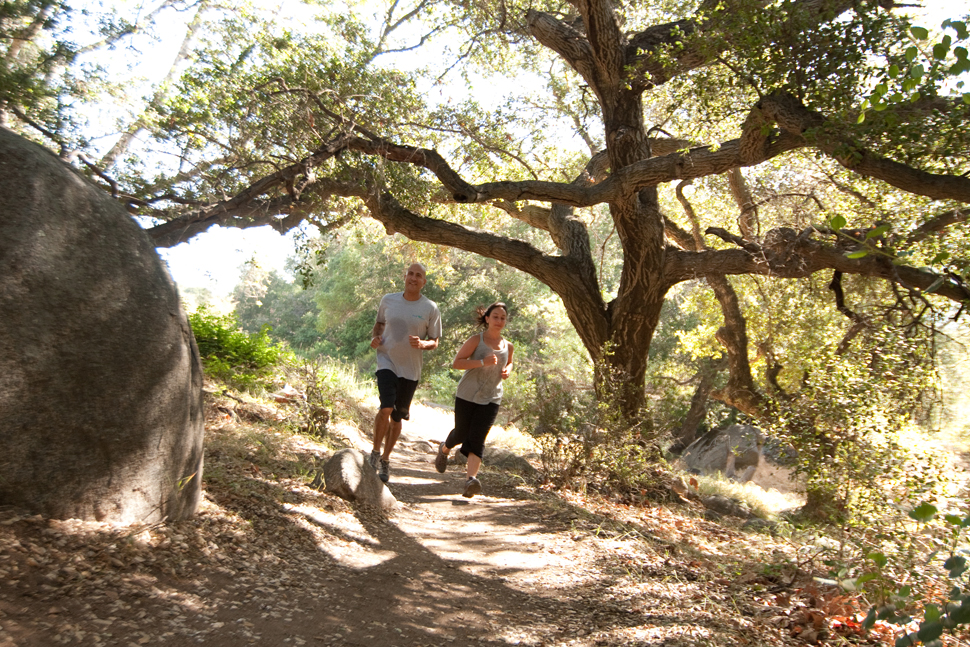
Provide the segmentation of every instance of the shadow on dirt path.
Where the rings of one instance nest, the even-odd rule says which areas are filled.
[[[402,647],[475,644],[551,646],[785,644],[781,632],[761,627],[753,644],[747,602],[736,603],[706,556],[683,552],[670,542],[651,543],[647,526],[615,524],[527,487],[499,472],[483,472],[484,494],[469,500],[461,496],[465,468],[452,464],[443,475],[433,469],[434,449],[450,428],[450,412],[417,405],[392,459],[390,489],[401,504],[390,516],[360,508],[307,486],[307,478],[275,475],[273,466],[222,462],[217,452],[206,457],[208,473],[240,472],[211,483],[198,518],[187,522],[131,529],[73,521],[59,522],[0,508],[0,647],[46,647],[59,644],[110,645],[300,646],[304,645]],[[326,458],[322,447],[308,444],[302,450]],[[369,438],[353,438],[358,449],[369,451]],[[729,542],[742,536],[712,527]],[[659,528],[669,517],[656,517]]]

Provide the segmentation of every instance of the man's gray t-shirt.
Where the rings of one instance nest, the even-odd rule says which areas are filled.
[[[437,304],[424,296],[415,301],[407,301],[402,292],[385,295],[380,302],[376,322],[385,324],[383,335],[383,343],[377,349],[377,370],[388,369],[394,372],[398,377],[416,381],[420,380],[422,365],[423,351],[410,346],[408,336],[413,335],[423,339],[438,339],[441,335],[441,318]]]

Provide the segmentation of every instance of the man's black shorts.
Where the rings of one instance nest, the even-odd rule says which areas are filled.
[[[380,369],[376,373],[381,409],[392,408],[391,417],[394,421],[408,420],[411,401],[419,381],[400,378],[392,371],[388,369]]]

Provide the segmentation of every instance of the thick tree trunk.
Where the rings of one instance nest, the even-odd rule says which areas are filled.
[[[657,289],[660,280],[657,276],[652,283],[641,284],[638,289],[613,302],[614,307],[611,311],[611,335],[603,355],[605,368],[609,370],[609,377],[601,374],[597,384],[604,384],[602,378],[608,378],[612,394],[600,393],[613,400],[621,413],[635,424],[642,416],[641,412],[645,404],[645,393],[644,389],[650,343],[658,323],[665,292]]]
[[[602,390],[606,378],[612,389],[611,398],[630,424],[640,423],[645,400],[644,386],[649,348],[669,285],[665,279],[665,229],[656,186],[621,194],[609,202],[610,211],[625,258],[617,295],[608,308],[609,336],[604,354],[605,367],[611,375],[600,375],[598,382]],[[626,83],[626,38],[621,31],[612,4],[593,0],[582,0],[577,3],[586,30],[587,50],[570,54],[567,59],[585,79],[596,94],[602,107],[607,156],[613,173],[649,158],[651,153],[645,129],[641,92],[633,89]]]
[[[719,360],[708,359],[704,361],[696,376],[699,381],[692,398],[689,410],[675,436],[675,444],[671,447],[671,451],[676,452],[682,451],[695,441],[698,428],[705,418],[707,411],[707,403],[716,382],[717,377],[725,364],[723,358]]]

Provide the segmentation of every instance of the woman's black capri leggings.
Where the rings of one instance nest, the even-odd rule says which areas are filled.
[[[483,454],[485,440],[497,416],[499,405],[494,403],[481,405],[459,398],[455,398],[455,427],[449,434],[445,442],[446,447],[452,448],[461,443],[460,452],[466,456],[474,454],[481,458]]]

